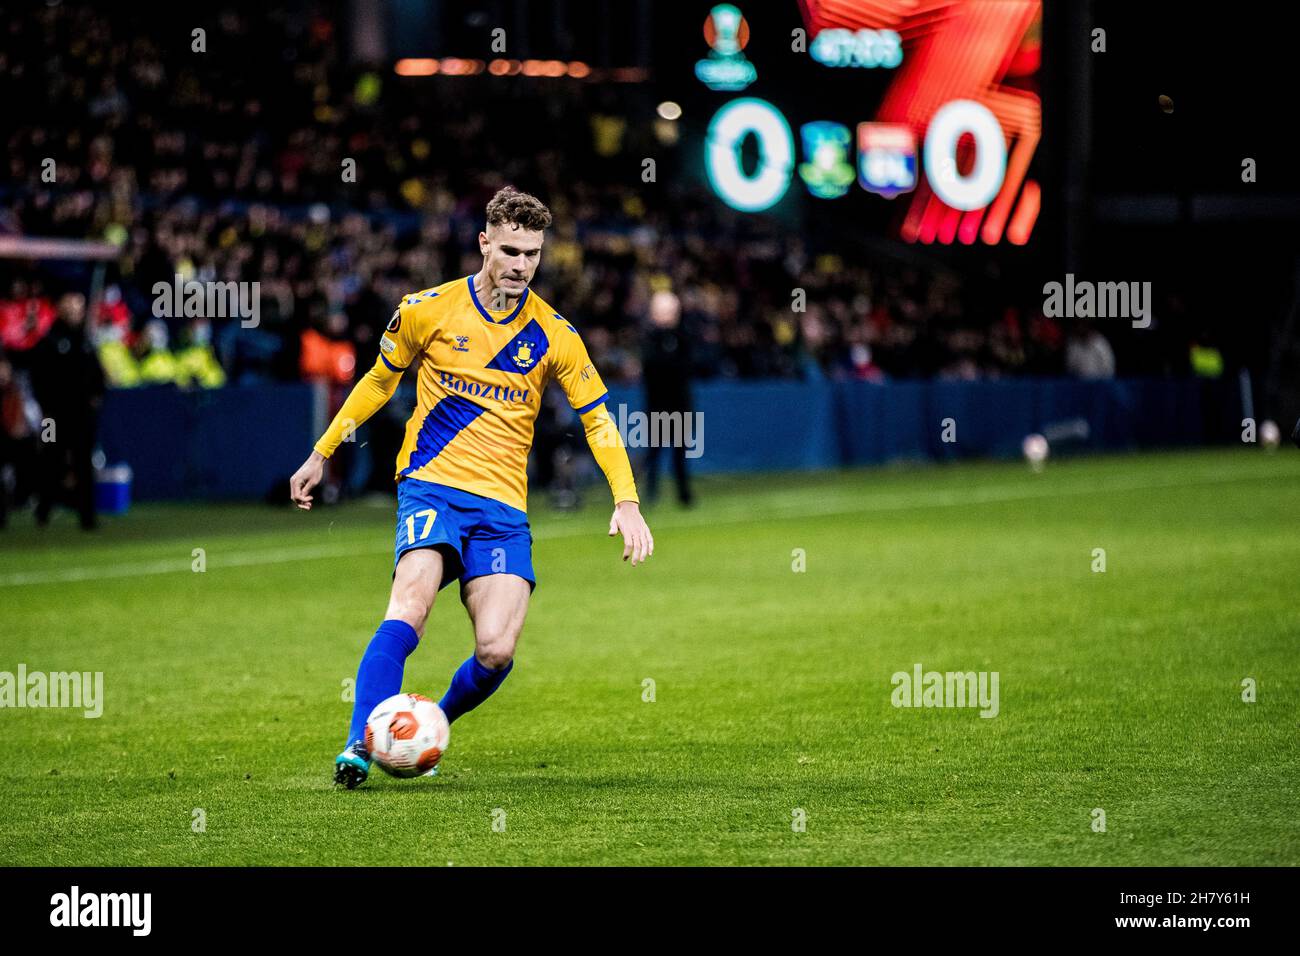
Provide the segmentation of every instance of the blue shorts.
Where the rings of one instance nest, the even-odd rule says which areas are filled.
[[[442,588],[458,578],[462,583],[483,575],[506,573],[522,577],[535,587],[535,579],[531,557],[532,537],[526,513],[495,500],[444,485],[412,478],[405,478],[398,482],[398,503],[394,566],[407,551],[436,547],[444,557]]]

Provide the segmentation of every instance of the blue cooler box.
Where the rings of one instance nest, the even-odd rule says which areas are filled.
[[[106,514],[123,514],[129,509],[132,472],[128,465],[122,464],[98,470],[96,474],[95,493],[95,505],[97,513]]]

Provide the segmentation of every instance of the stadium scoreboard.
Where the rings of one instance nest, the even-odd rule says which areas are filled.
[[[883,217],[885,231],[908,242],[973,245],[1025,244],[1031,236],[1041,204],[1041,187],[1031,173],[1042,127],[1038,80],[1041,59],[1041,0],[801,0],[795,18],[777,6],[751,10],[730,2],[706,7],[701,52],[692,69],[707,119],[702,148],[704,173],[711,190],[724,203],[743,214],[778,210],[799,192],[818,202],[834,202],[856,194],[864,200],[895,205]]]

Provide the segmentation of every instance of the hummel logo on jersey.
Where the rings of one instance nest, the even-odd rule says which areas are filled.
[[[469,351],[467,344],[471,337],[462,335],[463,336],[455,336],[456,345],[452,349],[456,351],[467,352]]]

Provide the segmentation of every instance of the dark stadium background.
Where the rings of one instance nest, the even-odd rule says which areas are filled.
[[[648,290],[713,283],[725,296],[687,297],[684,323],[695,344],[693,373],[702,383],[770,379],[973,379],[1068,375],[1063,352],[1073,324],[1041,321],[1042,285],[1072,271],[1080,278],[1154,283],[1156,329],[1101,323],[1120,377],[1190,378],[1189,346],[1207,345],[1224,359],[1219,383],[1204,388],[1203,429],[1169,428],[1168,443],[1233,441],[1240,413],[1292,422],[1300,405],[1295,391],[1297,190],[1281,146],[1287,135],[1264,71],[1286,54],[1273,30],[1234,31],[1151,7],[1047,3],[1041,19],[1042,69],[1025,84],[1043,98],[1043,136],[1028,173],[1043,186],[1043,209],[1027,245],[928,245],[897,240],[905,196],[889,204],[855,186],[840,200],[813,199],[795,178],[785,198],[765,214],[736,214],[710,192],[703,169],[705,127],[716,108],[734,95],[765,97],[797,124],[827,118],[850,126],[870,117],[890,79],[890,70],[829,69],[790,51],[790,29],[805,22],[796,2],[745,8],[758,80],[740,95],[709,90],[693,76],[711,3],[298,3],[189,9],[65,3],[19,7],[4,22],[5,234],[127,242],[103,275],[116,321],[141,364],[148,355],[149,287],[187,262],[216,261],[215,275],[263,282],[263,327],[238,336],[229,322],[211,324],[212,380],[249,385],[311,378],[327,382],[328,398],[284,406],[307,434],[376,355],[374,330],[398,295],[474,269],[476,215],[490,192],[507,181],[546,197],[557,212],[557,231],[537,288],[580,323],[606,380],[635,394]],[[137,410],[110,394],[102,426],[107,463],[135,460],[137,498],[176,496],[188,486],[226,496],[267,492],[269,470],[241,485],[214,484],[203,460],[164,475],[130,439]],[[585,62],[589,77],[395,76],[392,65],[404,58],[491,57],[491,28],[506,29],[507,57]],[[7,315],[17,316],[23,288],[35,282],[47,323],[62,291],[94,292],[93,270],[85,262],[0,259]],[[380,418],[366,444],[374,461],[342,480],[344,492],[383,488],[398,422]],[[906,347],[874,340],[868,366],[851,349],[864,333],[863,301],[880,311],[870,322],[913,324]],[[815,342],[801,319],[780,320],[794,288],[810,287],[822,330]],[[18,371],[38,332],[10,338],[7,351]],[[172,353],[190,345],[191,330],[174,318],[166,323]],[[1010,432],[967,453],[1009,454],[1020,437]],[[40,159],[54,152],[63,164],[57,184],[42,183]],[[1107,52],[1094,54],[1080,38],[1110,23]],[[195,25],[207,29],[208,52],[192,53],[187,39]],[[655,120],[657,103],[681,103],[678,123]],[[1240,182],[1241,158],[1258,160],[1259,182]],[[341,158],[357,159],[358,182],[340,183]],[[640,179],[645,156],[658,162],[655,183]],[[1237,372],[1250,372],[1250,402],[1243,402]],[[1167,115],[1156,104],[1162,93],[1176,104]],[[1154,426],[1137,443],[1161,444]],[[351,371],[329,372],[337,354]],[[553,427],[572,431],[561,410]],[[840,274],[816,265],[826,255]]]

